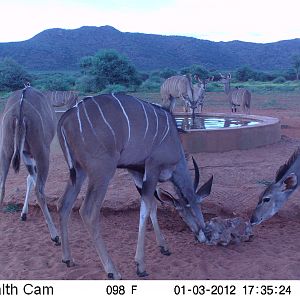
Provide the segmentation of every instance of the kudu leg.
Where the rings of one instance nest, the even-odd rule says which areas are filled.
[[[83,171],[76,167],[76,180],[74,186],[70,179],[68,183],[65,192],[59,200],[58,206],[58,210],[60,223],[61,236],[62,250],[62,262],[66,263],[68,267],[74,266],[74,262],[72,258],[69,242],[68,229],[68,225],[70,214],[81,188],[86,176]]]
[[[39,205],[42,211],[48,227],[52,241],[54,241],[56,245],[60,245],[59,239],[58,232],[55,226],[49,211],[48,208],[45,197],[44,190],[45,185],[48,174],[49,166],[49,152],[45,152],[44,156],[42,151],[41,150],[40,155],[36,160],[37,173],[37,177],[35,190]]]
[[[171,254],[169,251],[169,248],[165,239],[162,233],[161,232],[158,222],[157,215],[157,202],[154,198],[154,201],[152,201],[151,211],[150,212],[150,216],[153,226],[156,238],[156,240],[162,254],[167,255],[167,256]],[[135,171],[128,170],[131,175],[132,175],[135,182],[135,184],[139,192],[141,193],[143,181],[143,174]]]
[[[80,214],[87,229],[94,243],[97,252],[99,256],[103,266],[107,274],[109,279],[121,279],[121,274],[117,270],[110,256],[109,255],[102,237],[100,220],[101,220],[100,210],[108,187],[109,182],[113,175],[108,173],[102,175],[98,175],[93,178],[89,177],[89,180],[87,192],[85,199],[80,208]],[[99,167],[105,169],[104,165]]]
[[[135,257],[135,261],[137,265],[137,273],[141,278],[148,275],[145,270],[145,263],[144,259],[145,253],[145,237],[147,221],[148,220],[153,206],[153,202],[156,201],[153,196],[155,191],[158,180],[159,174],[157,170],[153,169],[149,172],[146,167],[145,174],[143,180],[142,193],[140,213],[138,239]]]
[[[2,204],[5,194],[5,184],[7,176],[9,169],[10,164],[13,153],[12,151],[8,154],[4,153],[2,149],[1,151],[0,160],[0,204]]]
[[[25,151],[23,151],[22,156],[24,162],[29,174],[27,178],[27,187],[26,194],[22,210],[21,215],[21,220],[24,221],[27,219],[28,210],[29,202],[29,196],[32,189],[32,187],[36,185],[36,179],[37,175],[36,170],[36,163],[34,159],[32,159],[29,153]]]

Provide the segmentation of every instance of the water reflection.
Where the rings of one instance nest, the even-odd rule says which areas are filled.
[[[176,122],[177,126],[178,127],[185,130],[196,129],[209,129],[228,128],[241,127],[255,125],[259,123],[259,121],[252,120],[248,119],[228,118],[213,116],[196,116],[195,118],[178,116],[179,117],[175,117]]]

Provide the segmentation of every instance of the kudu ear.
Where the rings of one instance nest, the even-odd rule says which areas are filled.
[[[182,210],[182,208],[178,200],[171,194],[165,190],[160,188],[159,187],[156,191],[159,201],[163,203],[163,204],[166,203],[171,204],[178,210]]]
[[[213,175],[212,175],[209,180],[200,187],[196,193],[199,197],[197,201],[197,203],[201,203],[205,197],[206,197],[210,195],[213,181]]]
[[[159,188],[156,190],[157,194],[158,197],[161,202],[170,202],[174,203],[175,199],[176,200],[170,193],[163,189]]]
[[[298,184],[298,180],[296,175],[295,173],[291,173],[283,182],[283,188],[284,192],[286,190],[292,190],[296,188]]]

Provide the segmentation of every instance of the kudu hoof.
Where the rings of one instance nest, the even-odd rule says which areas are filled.
[[[107,276],[109,280],[121,280],[122,279],[120,274],[118,273],[117,272],[115,276],[113,273],[108,273]]]
[[[146,271],[140,272],[138,269],[137,271],[137,275],[140,277],[145,277],[149,275]]]
[[[160,250],[161,254],[168,256],[172,255],[171,254],[171,252],[167,249],[166,249],[162,246],[160,246]]]
[[[27,219],[27,214],[25,213],[23,214],[21,214],[20,220],[22,221],[26,221]]]
[[[56,238],[51,238],[51,239],[55,244],[55,246],[60,246],[61,244],[60,239],[59,241],[59,236],[54,237]]]
[[[68,268],[71,267],[75,266],[75,263],[73,261],[69,260],[62,260],[62,262],[66,264]]]

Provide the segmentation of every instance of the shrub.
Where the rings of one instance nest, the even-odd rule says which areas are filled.
[[[107,87],[100,92],[104,94],[110,93],[114,93],[127,92],[128,90],[128,88],[123,85],[117,84],[112,84],[107,86],[105,86]]]
[[[275,80],[274,78],[272,82],[275,83],[282,83],[286,82],[286,78],[282,76],[278,76],[280,77],[276,77]]]
[[[25,83],[31,80],[31,76],[14,60],[10,58],[4,58],[0,63],[0,90],[5,91],[9,91],[19,89],[24,87],[24,83]]]

